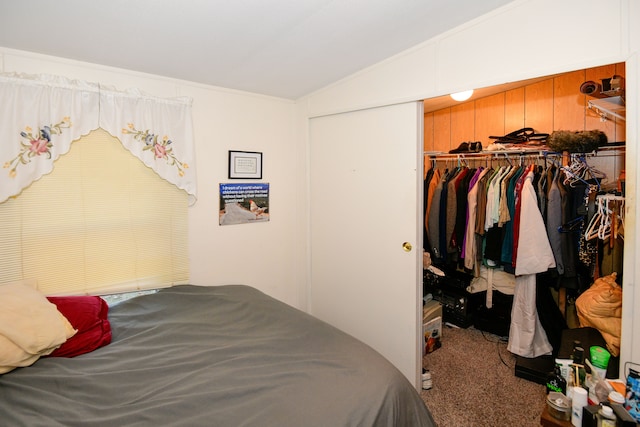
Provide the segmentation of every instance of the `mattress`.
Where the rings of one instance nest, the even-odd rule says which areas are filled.
[[[0,377],[0,417],[2,425],[21,426],[234,426],[305,426],[435,426],[429,411],[416,390],[394,366],[370,347],[324,322],[274,299],[247,285],[233,285],[212,287],[181,285],[131,299],[111,307],[109,313],[113,336],[109,345],[73,358],[43,357],[30,367],[17,369]]]

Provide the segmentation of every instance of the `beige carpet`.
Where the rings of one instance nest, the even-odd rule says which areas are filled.
[[[460,329],[445,327],[443,332],[442,347],[423,357],[423,366],[431,371],[433,387],[429,390],[423,390],[421,394],[439,427],[453,427],[516,426],[529,427],[540,426],[540,414],[546,404],[545,386],[517,377],[514,373],[515,359],[511,353],[506,350],[506,342],[500,341],[499,337],[472,328]]]

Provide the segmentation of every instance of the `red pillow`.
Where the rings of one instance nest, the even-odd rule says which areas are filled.
[[[87,353],[110,343],[112,337],[110,324],[108,320],[108,305],[102,298],[95,296],[73,296],[69,297],[46,297],[50,302],[56,305],[58,309],[78,332],[48,356],[65,357],[72,357]]]

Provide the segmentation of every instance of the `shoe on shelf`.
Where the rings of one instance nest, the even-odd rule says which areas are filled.
[[[477,153],[482,151],[482,143],[479,141],[475,141],[477,142],[471,142],[469,145],[469,151],[472,152]]]
[[[449,151],[449,154],[466,153],[470,152],[469,147],[469,143],[467,142],[463,142],[455,149],[453,149]]]

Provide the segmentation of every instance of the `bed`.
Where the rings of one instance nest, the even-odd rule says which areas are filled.
[[[30,366],[19,368],[0,376],[0,418],[2,425],[19,426],[235,426],[281,427],[286,426],[436,426],[419,394],[400,372],[378,353],[363,343],[327,324],[245,285],[205,286],[180,285],[130,299],[111,306],[108,313],[112,337],[109,344],[75,357],[42,357]]]

